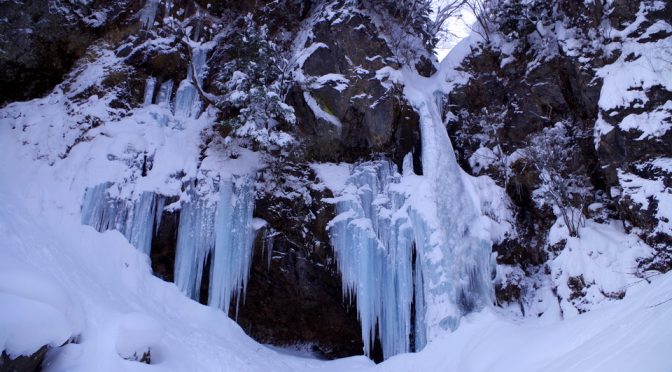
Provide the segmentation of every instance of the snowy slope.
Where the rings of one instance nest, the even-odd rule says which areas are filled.
[[[0,234],[2,242],[0,253],[0,338],[3,348],[13,355],[33,353],[45,342],[57,347],[72,337],[75,341],[48,355],[46,370],[61,371],[131,371],[135,370],[204,371],[249,371],[354,370],[368,366],[372,363],[362,356],[328,363],[298,358],[281,354],[251,340],[235,323],[219,310],[201,305],[185,297],[174,284],[165,282],[151,275],[148,257],[134,249],[117,230],[100,233],[58,210],[42,208],[35,197],[27,199],[21,189],[22,181],[4,165],[0,179]],[[121,356],[140,355],[150,347],[153,366],[125,360]],[[39,174],[33,174],[31,182],[44,181]],[[3,152],[3,165],[9,156]]]
[[[253,172],[259,165],[258,155],[242,148],[230,159],[209,148],[201,164],[202,136],[213,120],[207,111],[199,117],[176,120],[165,106],[149,104],[125,116],[108,110],[110,97],[93,96],[78,104],[69,98],[95,84],[99,75],[115,63],[102,54],[97,62],[86,66],[66,93],[58,88],[48,97],[29,102],[13,104],[0,111],[0,344],[11,355],[30,354],[46,343],[53,347],[45,366],[47,371],[124,371],[147,370],[188,371],[493,371],[669,371],[671,358],[666,353],[672,343],[672,273],[650,277],[651,284],[627,273],[647,248],[615,226],[590,224],[584,237],[571,239],[567,250],[552,261],[552,274],[564,278],[581,274],[600,283],[590,291],[625,292],[623,301],[602,301],[586,313],[563,318],[556,298],[547,284],[536,297],[540,317],[521,318],[487,306],[480,312],[467,316],[454,333],[435,333],[423,352],[396,356],[377,366],[363,356],[328,362],[287,355],[254,342],[225,313],[188,299],[176,286],[152,276],[148,257],[131,246],[118,231],[99,232],[80,223],[80,204],[85,188],[110,180],[125,185],[123,198],[141,191],[152,191],[180,197],[182,181],[216,173],[222,177]],[[380,78],[405,82],[407,95],[422,115],[426,162],[430,199],[453,213],[460,204],[474,213],[467,214],[471,238],[495,241],[507,232],[506,200],[500,189],[486,178],[472,178],[457,167],[433,94],[466,77],[455,70],[469,47],[467,40],[445,61],[440,72],[428,80],[408,71],[380,70]],[[321,164],[313,167],[330,176],[323,177],[335,192],[344,187],[346,175],[342,168]],[[430,320],[438,324],[451,309],[436,295]],[[154,161],[150,175],[141,177],[136,161],[148,153]],[[152,365],[125,360],[142,354],[150,349]],[[81,133],[81,122],[88,120],[102,122]],[[460,192],[449,200],[439,200],[445,192]],[[556,239],[568,238],[558,231]]]
[[[2,238],[0,288],[0,339],[10,352],[30,353],[47,340],[59,345],[72,335],[78,340],[50,354],[46,370],[93,370],[250,371],[349,370],[412,371],[425,370],[448,371],[643,371],[669,371],[667,350],[672,343],[672,274],[653,277],[650,285],[643,280],[629,288],[625,299],[564,321],[551,315],[536,319],[513,320],[508,316],[489,309],[466,318],[456,332],[432,341],[421,353],[399,355],[375,367],[363,357],[327,362],[298,358],[275,352],[249,339],[235,323],[218,310],[203,306],[184,297],[173,284],[164,282],[151,275],[146,257],[128,244],[119,232],[111,231],[102,234],[54,211],[40,210],[35,200],[24,199],[21,192],[21,182],[10,182],[4,165],[0,185],[0,234]],[[144,350],[151,346],[153,366],[123,360],[118,353]],[[32,319],[26,324],[15,322],[18,315]],[[32,335],[21,341],[16,335]]]

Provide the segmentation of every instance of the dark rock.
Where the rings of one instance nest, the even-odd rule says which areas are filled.
[[[179,223],[179,210],[177,211],[163,211],[159,226],[152,240],[152,246],[150,255],[153,273],[158,277],[166,281],[170,282],[174,281],[174,274],[175,256],[177,241],[177,235]],[[174,197],[166,199],[165,204],[168,205],[178,200]]]
[[[86,5],[58,0],[32,0],[23,2],[7,1],[0,2],[0,12],[3,16],[3,20],[0,24],[0,78],[0,105],[12,100],[25,100],[43,95],[63,80],[64,75],[72,68],[76,60],[81,57],[92,42],[106,33],[111,37],[117,30],[128,26],[123,20],[139,7],[139,3],[127,0],[105,1],[94,1]]]
[[[45,345],[32,354],[30,355],[24,355],[13,358],[8,355],[4,350],[0,356],[0,372],[38,372],[42,370],[42,364],[49,348]]]
[[[398,69],[391,51],[384,40],[379,37],[379,32],[369,18],[357,12],[349,12],[348,5],[342,5],[334,17],[342,17],[342,21],[334,23],[332,18],[320,19],[313,28],[313,37],[307,41],[306,48],[315,43],[321,43],[326,46],[317,48],[306,60],[303,66],[307,86],[295,87],[290,94],[289,101],[296,110],[297,122],[301,136],[306,141],[306,160],[321,161],[354,161],[375,153],[388,153],[399,165],[406,153],[412,152],[419,157],[419,123],[417,115],[403,98],[402,92],[390,82],[384,84],[376,76],[376,72],[387,65]],[[315,114],[311,104],[337,120],[340,124],[336,125]],[[319,78],[331,74],[341,75],[346,81],[317,82]]]
[[[329,204],[324,204],[321,198],[331,196],[324,191],[310,189],[310,182],[315,182],[315,176],[305,165],[277,165],[277,169],[283,176],[278,179],[277,187],[262,193],[255,206],[255,215],[266,220],[269,224],[265,231],[257,238],[252,268],[245,297],[240,306],[237,318],[233,308],[231,314],[249,335],[261,342],[282,345],[310,344],[324,357],[329,359],[363,354],[363,346],[354,301],[346,301],[342,290],[342,286],[334,255],[329,243],[326,225],[334,216],[334,208]],[[273,174],[267,172],[262,176],[266,184],[273,184]],[[272,245],[272,259],[269,264],[268,255]],[[292,183],[291,179],[304,181],[298,184]],[[272,236],[272,244],[267,240],[267,236]]]

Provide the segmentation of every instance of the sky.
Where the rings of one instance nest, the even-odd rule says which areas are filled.
[[[458,42],[469,34],[471,25],[475,22],[475,18],[472,12],[465,9],[462,13],[461,19],[454,19],[450,21],[449,28],[454,35],[454,36],[448,39],[440,40],[436,52],[437,56],[440,62]]]

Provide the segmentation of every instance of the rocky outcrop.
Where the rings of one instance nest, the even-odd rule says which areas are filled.
[[[310,35],[305,41],[301,67],[300,84],[291,91],[289,99],[297,114],[297,124],[305,143],[308,160],[325,161],[355,161],[366,157],[372,153],[386,153],[399,165],[407,153],[412,152],[416,159],[416,168],[419,168],[420,149],[418,116],[404,99],[400,88],[381,80],[377,75],[378,71],[387,66],[394,68],[400,67],[388,45],[381,37],[381,32],[369,16],[345,2],[335,2],[317,9],[313,17]]]
[[[315,174],[306,165],[277,161],[261,174],[259,182],[264,185],[255,204],[255,215],[265,220],[268,224],[256,239],[254,259],[247,290],[237,315],[233,308],[231,314],[249,335],[262,342],[277,345],[310,345],[317,354],[329,359],[361,354],[363,348],[355,304],[345,301],[340,278],[326,228],[327,224],[334,216],[334,207],[321,201],[330,195],[328,190],[318,186]]]
[[[83,56],[89,45],[95,40],[105,35],[109,37],[127,27],[136,27],[135,23],[128,23],[124,20],[138,10],[138,3],[126,0],[85,2],[85,4],[58,0],[46,1],[3,1],[0,5],[0,36],[0,83],[3,87],[0,97],[0,105],[10,101],[30,99],[43,95],[63,80],[64,75],[72,68],[76,60]]]
[[[657,69],[656,43],[668,41],[672,32],[669,26],[671,5],[646,1],[637,2],[615,1],[611,4],[578,2],[557,0],[552,2],[533,1],[526,4],[516,1],[505,3],[493,18],[494,28],[487,42],[472,44],[472,50],[457,70],[469,75],[467,83],[458,86],[450,94],[446,107],[449,117],[449,131],[463,167],[476,175],[487,174],[504,187],[516,206],[517,236],[494,247],[500,264],[521,267],[526,275],[532,276],[544,271],[543,264],[563,249],[562,244],[551,246],[547,240],[548,232],[557,217],[548,206],[534,200],[540,189],[540,179],[535,168],[525,161],[525,151],[533,137],[560,122],[567,127],[575,150],[562,155],[565,159],[566,176],[578,175],[590,181],[586,188],[589,192],[581,213],[597,221],[620,218],[628,229],[635,232],[659,253],[642,261],[642,267],[668,271],[671,260],[669,217],[657,205],[668,201],[670,180],[666,161],[671,155],[672,131],[668,130],[672,115],[669,105],[672,95],[664,85],[644,81],[645,69]],[[498,297],[504,302],[515,302],[521,295],[521,288],[505,284],[498,289]],[[646,133],[646,126],[638,128],[635,122],[652,124],[655,128]],[[622,97],[622,103],[612,105],[604,102]],[[647,66],[640,65],[641,58],[655,61]],[[648,81],[656,81],[656,72]]]
[[[3,351],[0,356],[0,372],[37,372],[42,370],[42,364],[49,348],[45,345],[32,354],[19,356],[13,358]]]

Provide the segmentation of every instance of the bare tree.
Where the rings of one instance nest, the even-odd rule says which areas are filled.
[[[450,21],[461,17],[462,11],[469,0],[439,0],[434,2],[435,9],[432,15],[432,22],[431,33],[436,37],[440,37],[448,35],[452,35],[452,33],[449,29]]]
[[[578,237],[581,229],[585,224],[583,211],[588,201],[588,193],[590,186],[587,177],[571,168],[572,160],[578,149],[576,138],[570,135],[567,124],[561,122],[550,128],[545,128],[542,132],[532,136],[527,147],[524,151],[526,163],[535,169],[541,182],[538,191],[544,202],[549,203],[557,208],[571,236]]]
[[[469,10],[473,13],[480,28],[473,28],[471,29],[479,34],[489,43],[491,34],[494,30],[495,12],[499,4],[499,0],[467,0],[465,4]]]

